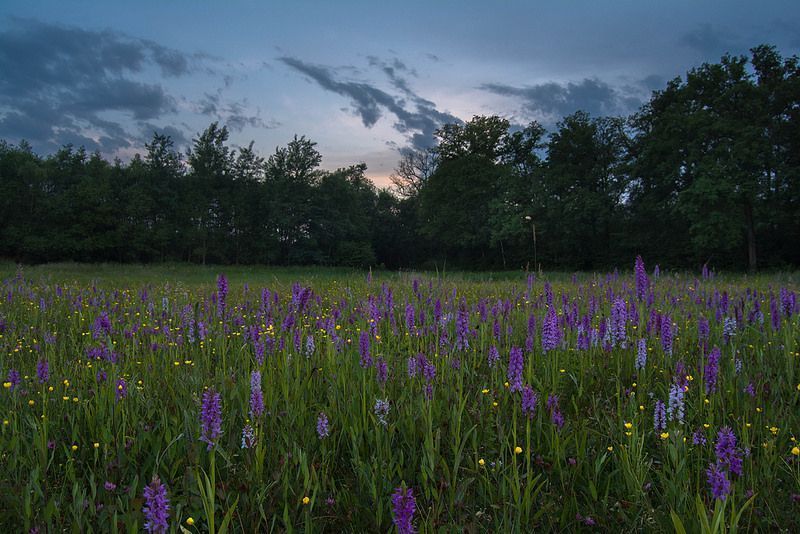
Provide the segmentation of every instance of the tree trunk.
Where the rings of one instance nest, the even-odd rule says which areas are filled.
[[[756,239],[754,227],[753,212],[752,204],[748,203],[745,206],[746,228],[748,255],[748,270],[751,272],[755,272],[757,267],[756,244]]]

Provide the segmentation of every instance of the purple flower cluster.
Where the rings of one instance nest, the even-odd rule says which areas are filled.
[[[14,391],[21,381],[21,377],[19,372],[15,369],[11,368],[9,371],[7,376],[7,380],[11,385],[10,390]]]
[[[523,368],[524,368],[523,351],[517,347],[512,347],[510,353],[507,377],[510,385],[510,391],[514,392],[522,390]]]
[[[707,396],[715,392],[717,388],[717,384],[719,369],[719,362],[721,355],[720,349],[718,347],[714,347],[709,353],[707,362],[704,368],[705,389]]]
[[[498,348],[493,344],[489,349],[488,356],[487,358],[489,367],[492,368],[496,365],[500,358]]]
[[[657,400],[655,404],[654,413],[654,429],[656,433],[663,432],[666,428],[666,407],[663,401]]]
[[[707,441],[706,437],[702,428],[697,428],[692,436],[692,441],[693,445],[706,445]]]
[[[415,532],[412,524],[414,514],[416,510],[416,502],[411,488],[404,489],[401,487],[397,487],[391,498],[393,510],[393,521],[397,529],[399,534],[412,534]]]
[[[216,441],[221,434],[222,413],[221,412],[221,395],[212,388],[209,388],[203,393],[201,407],[201,440],[208,444],[207,450],[211,450],[216,443]]]
[[[436,368],[434,364],[426,359],[422,368],[422,373],[426,381],[425,391],[425,395],[428,400],[431,400],[433,395],[433,382],[435,378],[436,374]]]
[[[561,331],[558,325],[558,321],[554,306],[550,305],[543,322],[542,331],[542,348],[545,353],[549,351],[557,348],[561,340]]]
[[[639,371],[643,370],[645,368],[647,360],[647,349],[646,340],[642,337],[638,342],[637,355],[635,364],[635,368]]]
[[[219,311],[220,309],[220,315],[224,316],[224,314],[226,307],[226,300],[228,293],[228,283],[227,279],[224,274],[219,274],[217,281],[217,294],[218,300],[217,300]]]
[[[618,346],[622,348],[626,348],[626,324],[627,320],[626,305],[625,301],[621,298],[616,298],[612,305],[611,314],[611,340],[612,346]]]
[[[254,369],[251,374],[250,385],[251,390],[250,393],[250,399],[249,403],[250,407],[250,413],[253,419],[258,419],[264,412],[264,406],[263,393],[261,387],[261,381],[262,379],[260,371]]]
[[[40,359],[37,363],[36,370],[39,383],[42,384],[48,382],[50,374],[49,369],[49,362],[45,359]]]
[[[546,406],[550,413],[551,421],[558,429],[562,428],[565,422],[559,406],[559,399],[558,395],[550,394],[546,402]]]
[[[142,509],[146,519],[144,526],[145,530],[149,532],[161,534],[167,532],[168,528],[169,508],[170,508],[166,488],[155,474],[150,484],[144,488],[143,495],[144,493],[145,504]]]
[[[715,452],[718,464],[722,466],[727,466],[730,471],[737,475],[742,475],[742,459],[741,452],[737,447],[737,440],[735,435],[730,427],[723,427],[718,431],[717,440],[715,447]]]
[[[250,424],[246,424],[242,429],[241,444],[241,448],[245,449],[249,449],[255,446],[256,442],[256,437],[255,430]]]
[[[522,391],[522,401],[521,403],[522,413],[526,415],[531,420],[534,416],[538,400],[538,396],[529,385],[525,385]]]
[[[117,382],[115,391],[116,401],[119,401],[127,397],[128,391],[127,383],[124,378],[120,378]]]
[[[706,471],[707,479],[713,498],[716,499],[725,500],[730,493],[731,485],[726,473],[720,469],[718,464],[711,463]]]
[[[370,335],[367,330],[363,330],[360,335],[359,339],[359,343],[360,363],[361,367],[366,369],[372,366],[373,362],[372,358],[370,354]]]
[[[675,420],[679,423],[683,423],[685,412],[684,389],[679,383],[673,383],[670,389],[667,408],[667,414],[670,421]]]
[[[728,477],[728,472],[741,476],[742,472],[742,456],[741,452],[737,447],[737,442],[736,437],[732,430],[728,427],[723,427],[718,432],[715,450],[716,462],[711,463],[706,471],[708,484],[713,497],[716,499],[724,500],[731,493],[731,483]]]
[[[373,409],[373,411],[379,422],[382,426],[386,427],[388,423],[386,419],[390,410],[390,404],[388,400],[380,399],[376,399]]]
[[[640,301],[644,301],[646,297],[649,286],[649,281],[643,260],[641,256],[637,255],[635,262],[635,275],[637,299]]]
[[[324,412],[320,412],[317,420],[316,429],[319,439],[324,439],[330,435],[329,421],[327,416]]]
[[[383,387],[386,383],[388,379],[388,368],[386,360],[382,357],[379,357],[376,364],[376,377],[379,384]]]
[[[456,319],[456,350],[467,350],[469,347],[469,341],[468,337],[470,332],[469,325],[469,311],[467,308],[465,299],[462,298],[458,311]]]
[[[670,316],[665,314],[662,318],[661,327],[661,342],[664,353],[671,356],[673,349],[673,341],[672,320]]]

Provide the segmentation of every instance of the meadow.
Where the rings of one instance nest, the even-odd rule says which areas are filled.
[[[741,275],[659,272],[638,259],[609,274],[449,274],[184,266],[128,266],[63,264],[23,267],[0,263],[0,419],[0,529],[5,532],[372,532],[652,531],[657,532],[800,531],[800,307],[797,274]]]

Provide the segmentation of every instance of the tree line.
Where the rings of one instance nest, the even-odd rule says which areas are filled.
[[[64,260],[131,262],[177,261],[221,263],[411,267],[598,269],[624,263],[637,253],[668,267],[696,267],[706,263],[733,269],[800,266],[800,74],[797,57],[783,58],[773,46],[753,47],[750,57],[724,55],[718,63],[706,63],[671,81],[630,117],[592,117],[580,111],[563,118],[549,134],[538,122],[517,128],[499,116],[477,116],[465,123],[445,125],[436,132],[437,144],[428,151],[404,151],[392,179],[392,189],[378,189],[366,176],[364,163],[328,172],[320,168],[322,158],[311,139],[296,137],[265,159],[249,147],[235,149],[228,145],[228,129],[215,122],[195,138],[186,154],[179,153],[169,137],[155,133],[145,152],[128,162],[110,161],[68,145],[46,157],[39,157],[24,140],[17,146],[0,141],[0,257],[32,262]]]

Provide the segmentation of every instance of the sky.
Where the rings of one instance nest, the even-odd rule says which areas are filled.
[[[366,162],[368,176],[384,187],[403,150],[432,147],[435,130],[446,123],[466,121],[475,115],[499,115],[520,126],[536,119],[551,131],[562,117],[581,109],[595,116],[630,114],[668,81],[705,62],[717,62],[724,53],[741,54],[762,43],[775,45],[783,56],[800,55],[800,4],[797,0],[727,1],[487,1],[407,1],[394,3],[370,1],[265,1],[139,0],[135,2],[4,0],[0,3],[0,138],[14,144],[25,138],[39,154],[48,155],[67,143],[128,161],[157,132],[170,135],[183,152],[213,120],[228,126],[233,147],[251,143],[264,158],[298,134],[316,142],[326,170]]]

